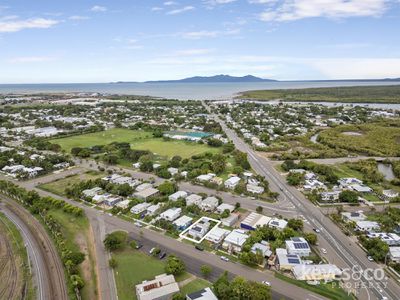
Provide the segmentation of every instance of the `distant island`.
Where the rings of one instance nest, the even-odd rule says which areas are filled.
[[[209,76],[197,76],[176,80],[166,80],[148,81],[144,83],[227,83],[248,82],[273,82],[278,80],[269,79],[265,79],[251,75],[248,75],[239,77],[227,75],[221,75]],[[119,81],[115,83],[133,83],[129,82]]]

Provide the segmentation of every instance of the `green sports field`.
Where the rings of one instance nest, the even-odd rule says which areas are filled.
[[[105,145],[114,142],[126,142],[130,143],[132,149],[141,150],[148,150],[160,156],[167,157],[171,157],[175,155],[179,155],[184,158],[186,158],[206,152],[211,152],[215,153],[220,151],[220,149],[207,146],[209,145],[198,144],[194,142],[178,141],[175,140],[165,141],[161,138],[153,138],[150,132],[128,130],[128,129],[115,128],[105,131],[50,140],[50,142],[58,144],[68,153],[75,147],[89,147],[97,145]]]

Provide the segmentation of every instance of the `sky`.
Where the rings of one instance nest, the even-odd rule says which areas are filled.
[[[400,0],[173,0],[67,0],[0,0],[0,83],[64,83],[130,81],[177,79],[198,75],[205,76],[224,74],[239,76],[250,74],[261,77],[282,80],[369,79],[395,77],[400,77]]]

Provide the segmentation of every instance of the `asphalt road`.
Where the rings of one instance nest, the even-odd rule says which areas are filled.
[[[296,210],[304,216],[311,227],[321,229],[319,236],[319,242],[328,252],[326,258],[331,262],[336,264],[342,268],[351,268],[356,265],[360,266],[364,270],[369,268],[376,269],[382,267],[377,264],[368,261],[365,252],[357,245],[351,242],[350,238],[345,235],[332,221],[321,212],[319,208],[313,205],[310,201],[305,198],[303,194],[293,187],[287,185],[286,181],[276,170],[270,162],[265,159],[258,156],[256,152],[249,147],[246,143],[239,138],[235,132],[227,127],[225,123],[216,116],[213,117],[220,123],[227,136],[231,139],[239,150],[247,153],[249,161],[253,169],[259,174],[263,175],[269,181],[271,190],[280,193],[280,198],[284,200],[288,200],[295,206]],[[395,281],[389,278],[386,286],[384,281],[371,280],[367,280],[363,275],[362,280],[363,286],[367,287],[355,291],[360,299],[382,299],[384,298],[396,300],[400,298],[400,287]]]
[[[21,207],[13,201],[1,196],[2,203],[0,203],[1,210],[7,217],[20,231],[26,246],[32,270],[34,281],[36,283],[37,299],[41,300],[54,299],[64,300],[68,299],[66,284],[62,263],[56,251],[55,247],[42,226],[38,221]]]

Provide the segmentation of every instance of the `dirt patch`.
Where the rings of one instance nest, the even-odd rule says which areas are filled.
[[[360,132],[350,131],[345,131],[347,132],[342,132],[341,134],[349,136],[363,136],[364,134]]]
[[[85,259],[80,266],[83,278],[85,282],[85,286],[82,292],[84,294],[84,298],[89,299],[99,299],[98,293],[96,276],[92,276],[95,274],[93,259],[94,261],[94,256],[92,242],[90,242],[94,240],[89,237],[92,236],[92,230],[90,229],[85,232],[78,233],[75,239],[75,241],[78,245],[81,252],[85,254]]]

